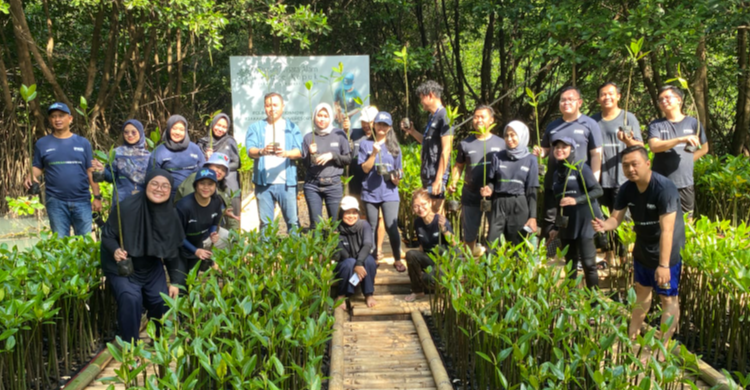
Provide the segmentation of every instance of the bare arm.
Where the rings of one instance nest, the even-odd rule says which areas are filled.
[[[591,157],[590,165],[595,178],[598,182],[600,179],[601,172],[602,154],[602,148],[596,148],[590,151]]]
[[[443,175],[444,175],[449,164],[452,150],[453,135],[441,136],[442,151],[439,162],[438,168],[436,174],[436,181],[442,182]]]
[[[361,164],[362,169],[365,174],[369,174],[369,173],[372,169],[374,167],[377,154],[374,150],[373,151],[365,162]]]
[[[413,137],[414,137],[417,142],[421,144],[423,141],[423,134],[422,134],[417,131],[412,128],[414,127],[409,127],[411,128],[404,129],[405,131]]]
[[[696,150],[693,155],[693,160],[696,161],[708,153],[709,149],[709,147],[708,143],[703,143],[705,144],[702,144],[700,149]]]
[[[662,140],[658,138],[649,138],[649,147],[653,153],[661,153],[669,150],[682,143],[686,142],[686,137],[677,137],[677,138],[666,140]]]
[[[623,210],[616,210],[612,211],[609,218],[605,221],[603,221],[601,225],[604,231],[609,231],[616,230],[617,228],[622,222],[626,213],[624,208]]]
[[[660,267],[669,267],[670,262],[674,229],[676,217],[676,212],[671,212],[671,213],[660,215],[659,220],[661,231],[660,240],[659,263]]]
[[[461,177],[462,172],[464,171],[465,163],[456,163],[452,168],[451,176],[449,184],[449,188],[453,188],[452,189],[451,191],[455,191],[456,189],[457,184]]]
[[[100,195],[100,189],[99,184],[93,181],[93,176],[94,168],[89,168],[87,171],[87,175],[90,186],[94,195]]]

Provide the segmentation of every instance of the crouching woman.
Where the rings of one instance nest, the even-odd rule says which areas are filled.
[[[351,196],[346,196],[341,201],[339,213],[340,222],[338,227],[339,239],[338,248],[333,258],[337,263],[334,271],[339,282],[338,287],[338,299],[353,295],[356,285],[361,283],[367,306],[372,308],[376,303],[374,296],[374,282],[377,271],[376,261],[370,253],[373,247],[373,235],[371,227],[367,221],[360,219],[360,213],[357,199]],[[349,281],[356,274],[354,283]]]
[[[185,236],[170,196],[174,181],[170,173],[164,170],[157,169],[149,173],[145,179],[145,191],[133,195],[121,201],[119,213],[117,207],[113,207],[109,218],[103,228],[101,246],[101,266],[116,298],[119,335],[126,342],[136,342],[139,338],[139,332],[143,307],[147,310],[149,319],[160,318],[167,310],[160,294],[164,293],[174,298],[178,295],[177,287],[167,285],[163,262],[178,258],[178,249]]]

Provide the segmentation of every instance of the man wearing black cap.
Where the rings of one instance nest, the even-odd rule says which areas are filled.
[[[26,189],[32,188],[32,183],[39,183],[39,176],[45,173],[46,199],[46,207],[52,231],[62,237],[70,236],[71,225],[76,235],[83,235],[91,233],[92,211],[101,211],[102,206],[99,185],[93,181],[92,175],[93,171],[92,164],[93,154],[91,145],[87,139],[71,132],[70,128],[73,118],[70,110],[65,104],[57,102],[48,107],[49,122],[54,132],[38,140],[34,146],[32,167],[33,175],[25,179]],[[92,205],[89,185],[94,192],[94,200]]]

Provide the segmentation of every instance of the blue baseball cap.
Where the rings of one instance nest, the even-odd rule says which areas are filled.
[[[208,160],[204,163],[204,167],[208,165],[220,165],[224,167],[228,170],[229,168],[229,157],[225,154],[217,152],[214,152]]]
[[[56,102],[49,106],[47,113],[51,113],[53,111],[61,111],[69,115],[71,114],[71,112],[67,105],[63,103],[59,102]]]
[[[383,111],[380,112],[379,111],[375,118],[374,123],[384,123],[391,127],[393,123],[391,115],[387,112]]]
[[[201,168],[196,174],[195,179],[193,183],[194,188],[195,187],[199,181],[206,179],[212,180],[214,183],[218,183],[217,177],[215,172],[212,170],[208,168]]]
[[[346,74],[343,80],[343,85],[347,87],[349,87],[353,86],[355,75],[352,73],[351,72]]]
[[[565,136],[554,136],[554,134],[551,138],[551,143],[554,147],[554,145],[559,142],[562,142],[574,148],[578,145],[576,143],[572,138]]]

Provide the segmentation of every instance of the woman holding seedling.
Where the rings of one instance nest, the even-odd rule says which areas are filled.
[[[337,263],[335,269],[336,279],[339,279],[338,292],[339,299],[353,295],[356,286],[362,282],[362,290],[368,307],[373,307],[376,303],[374,296],[374,282],[377,271],[377,264],[371,253],[373,246],[373,235],[372,230],[368,222],[360,219],[360,213],[357,199],[351,196],[347,196],[342,199],[339,214],[340,224],[338,225],[339,239],[338,249],[333,258]]]
[[[163,136],[164,143],[156,148],[152,154],[151,162],[149,165],[149,170],[160,168],[169,171],[173,176],[175,184],[172,187],[172,196],[175,192],[184,179],[192,173],[198,170],[204,164],[205,160],[204,154],[198,146],[190,141],[188,130],[188,123],[186,119],[179,115],[173,115],[168,119],[166,129]]]
[[[593,212],[597,213],[596,217],[601,219],[601,212],[595,199],[601,196],[603,192],[590,167],[582,162],[576,163],[575,152],[575,141],[567,137],[561,137],[557,138],[553,136],[551,144],[554,148],[553,155],[557,162],[553,185],[554,198],[559,199],[559,213],[550,234],[550,240],[559,235],[562,247],[568,247],[565,257],[567,262],[571,263],[580,257],[584,270],[586,286],[590,288],[598,287],[599,283],[598,274],[596,266],[596,248],[594,240],[594,232],[591,222],[593,218]],[[574,279],[577,275],[573,266],[570,277]]]
[[[331,219],[336,220],[340,202],[343,196],[343,187],[340,179],[344,172],[344,168],[350,164],[351,159],[349,143],[346,135],[343,130],[332,127],[332,115],[333,111],[328,103],[320,103],[313,112],[314,124],[314,130],[304,136],[302,147],[302,157],[307,166],[304,188],[304,193],[310,217],[310,228],[313,229],[321,221],[323,204],[325,202],[328,215]]]
[[[144,191],[145,185],[145,178],[151,153],[145,148],[146,140],[143,124],[139,120],[129,119],[123,126],[123,145],[115,148],[115,160],[111,170],[109,166],[105,167],[99,160],[93,160],[92,165],[95,171],[94,180],[98,182],[103,181],[117,184],[118,196],[120,202],[131,195]]]
[[[538,171],[538,163],[536,157],[528,152],[529,132],[528,126],[519,121],[511,121],[504,130],[504,138],[507,149],[495,154],[491,166],[488,170],[489,183],[481,189],[481,195],[485,197],[493,196],[493,201],[488,239],[489,243],[493,242],[503,235],[508,242],[515,246],[521,243],[529,234],[536,231],[537,191],[539,186]]]
[[[414,228],[420,245],[420,249],[409,250],[406,254],[412,293],[404,299],[408,302],[412,302],[424,296],[431,288],[434,282],[435,272],[435,263],[429,256],[435,249],[442,250],[444,246],[452,243],[453,233],[451,223],[443,216],[432,211],[432,204],[430,195],[426,189],[419,189],[414,194],[412,200],[412,208],[415,215]],[[434,268],[428,273],[424,271],[429,267]]]
[[[238,215],[241,208],[241,199],[239,195],[240,186],[237,172],[240,167],[240,162],[239,149],[236,140],[228,132],[231,125],[231,120],[227,114],[219,113],[213,119],[209,127],[211,134],[198,140],[198,146],[203,150],[206,160],[210,160],[214,152],[221,153],[229,157],[228,164],[228,172],[226,173],[225,182],[227,190],[233,194],[232,201],[232,207]]]
[[[394,266],[398,272],[405,272],[406,268],[400,258],[400,234],[398,228],[398,214],[400,199],[398,191],[398,187],[402,174],[402,155],[400,147],[392,128],[392,118],[389,113],[380,111],[374,119],[374,131],[369,140],[363,140],[360,145],[358,160],[365,176],[362,185],[362,200],[365,204],[367,219],[371,226],[377,231],[379,220],[379,211],[382,211],[384,221],[395,262]]]
[[[178,248],[185,236],[170,196],[174,181],[170,173],[164,170],[158,169],[150,172],[144,179],[144,191],[129,197],[119,204],[119,219],[117,208],[113,208],[107,221],[102,230],[101,265],[103,272],[111,286],[117,302],[119,334],[124,341],[132,342],[138,340],[143,307],[147,310],[149,319],[159,318],[167,311],[160,293],[164,293],[174,298],[179,293],[176,287],[167,285],[162,259],[170,267],[175,263],[171,260],[178,258]],[[132,263],[127,267],[122,267],[121,263]]]
[[[202,271],[206,271],[210,267],[214,266],[210,249],[214,245],[220,244],[218,229],[222,213],[223,204],[220,198],[216,195],[217,179],[216,173],[212,170],[207,168],[202,168],[196,175],[194,183],[195,191],[192,195],[187,196],[175,204],[179,216],[180,224],[186,235],[180,248],[180,255],[170,271],[170,279],[174,284],[185,285],[186,275],[200,262]]]

